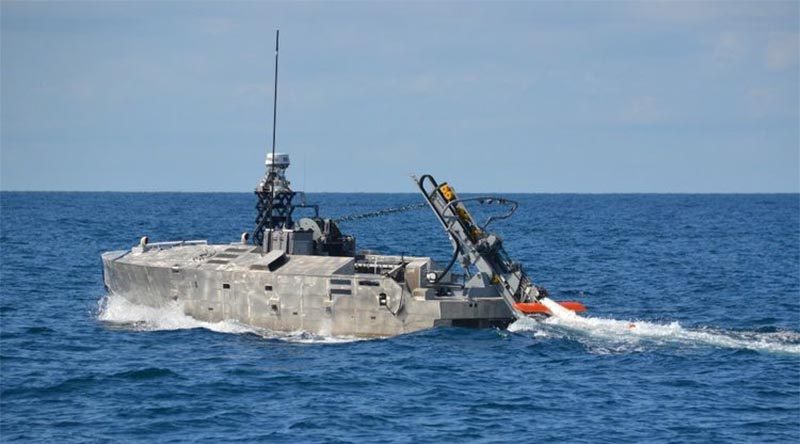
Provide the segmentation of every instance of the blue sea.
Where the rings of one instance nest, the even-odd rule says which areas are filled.
[[[358,340],[256,330],[232,320],[205,324],[173,311],[133,306],[104,293],[100,255],[103,251],[130,248],[145,234],[153,241],[188,239],[233,242],[253,228],[255,196],[245,193],[1,193],[0,206],[0,442],[90,442],[461,443],[583,442],[588,443],[800,443],[800,195],[506,195],[520,202],[519,212],[510,220],[493,224],[511,256],[557,300],[581,300],[589,309],[581,317],[518,321],[506,330],[443,328],[383,339]],[[342,224],[342,230],[356,236],[359,248],[398,254],[431,255],[443,262],[449,259],[450,243],[427,208]],[[420,202],[415,194],[311,194],[325,216],[337,217]]]

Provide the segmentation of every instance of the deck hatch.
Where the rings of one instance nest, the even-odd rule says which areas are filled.
[[[268,267],[270,271],[274,271],[276,270],[285,264],[289,261],[289,258],[285,255],[280,256],[280,257],[273,261],[268,264]]]
[[[263,263],[251,265],[250,269],[257,269],[253,267],[261,266],[266,268],[256,268],[261,269],[272,271],[276,270],[288,262],[289,260],[288,256],[283,251],[279,250],[274,250],[261,257],[262,259]]]
[[[352,295],[351,290],[347,289],[331,289],[330,292],[331,295]]]
[[[349,286],[352,284],[350,279],[331,279],[330,282],[333,285],[344,285]]]

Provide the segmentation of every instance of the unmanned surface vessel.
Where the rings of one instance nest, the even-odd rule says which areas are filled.
[[[503,327],[519,316],[548,312],[538,301],[548,294],[544,289],[533,284],[520,265],[509,258],[498,236],[487,231],[487,226],[496,220],[510,216],[516,208],[516,202],[496,197],[459,198],[452,186],[425,175],[414,179],[425,200],[445,229],[453,246],[453,255],[447,265],[441,267],[429,257],[384,255],[356,253],[356,239],[341,232],[335,220],[319,217],[317,206],[293,204],[298,192],[292,191],[284,173],[290,164],[287,154],[269,154],[267,160],[267,174],[256,190],[259,211],[252,237],[245,232],[237,243],[212,245],[204,241],[188,241],[149,243],[146,237],[130,250],[103,253],[104,280],[107,290],[137,304],[160,307],[178,302],[186,315],[205,321],[235,320],[255,327],[287,332],[302,331],[323,335],[371,337],[396,335],[439,326]],[[476,224],[465,206],[467,202],[510,205],[510,211],[500,217],[491,217],[482,225]],[[295,221],[292,216],[296,207],[313,207],[315,215]],[[459,276],[450,270],[457,261],[465,273]],[[568,308],[581,311],[580,303],[561,303]]]
[[[107,291],[137,304],[156,307],[178,304],[185,314],[202,321],[234,320],[259,328],[288,332],[302,331],[322,335],[368,337],[397,335],[439,326],[504,327],[516,318],[534,313],[546,314],[549,310],[539,302],[548,292],[533,284],[520,265],[509,258],[499,236],[486,230],[491,222],[511,216],[518,206],[514,201],[493,197],[459,198],[452,186],[425,175],[413,178],[424,199],[444,228],[453,246],[453,256],[445,266],[440,266],[429,257],[384,255],[357,252],[355,238],[341,232],[335,220],[320,217],[317,205],[305,205],[305,196],[291,189],[286,173],[290,160],[288,154],[275,154],[275,117],[273,118],[273,152],[267,155],[265,176],[255,190],[258,199],[255,230],[241,235],[240,242],[212,246],[205,241],[186,241],[149,243],[146,236],[130,250],[102,253],[104,280]],[[481,225],[475,222],[466,206],[467,202],[506,205],[510,210],[502,215],[490,217]],[[294,220],[295,208],[312,208],[315,216]],[[584,310],[580,303],[561,303],[576,312]],[[457,275],[451,271],[457,261],[465,274]],[[277,42],[276,38],[275,93],[277,98]],[[299,194],[303,204],[295,203]]]

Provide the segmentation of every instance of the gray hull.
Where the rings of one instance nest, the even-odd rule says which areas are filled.
[[[178,242],[135,247],[129,251],[113,251],[102,254],[106,290],[136,304],[159,307],[178,302],[187,315],[202,321],[234,320],[259,328],[287,332],[304,331],[321,335],[367,337],[392,336],[440,326],[505,327],[514,317],[500,295],[470,296],[428,288],[424,276],[434,265],[429,257],[368,256],[359,258],[299,255],[287,255],[280,252],[262,253],[261,248],[243,244],[208,245],[204,242]]]

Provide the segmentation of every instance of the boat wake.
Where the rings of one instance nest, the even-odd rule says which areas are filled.
[[[552,300],[546,299],[541,302],[554,314],[546,319],[522,318],[511,324],[507,329],[512,332],[529,333],[542,338],[561,338],[575,340],[583,344],[590,350],[597,353],[622,353],[634,351],[645,351],[656,346],[700,347],[705,346],[750,350],[762,352],[800,355],[800,333],[791,331],[764,332],[719,330],[710,328],[685,329],[678,322],[660,323],[641,321],[631,321],[581,316],[560,306]],[[137,331],[152,331],[202,329],[220,333],[257,335],[261,338],[296,343],[343,343],[366,340],[362,338],[318,335],[303,331],[279,332],[250,326],[235,320],[212,322],[201,321],[184,314],[183,307],[177,302],[158,308],[135,304],[118,295],[108,295],[100,300],[97,312],[97,319],[115,328]]]
[[[573,339],[579,341],[595,353],[615,353],[646,350],[655,346],[701,347],[706,346],[735,349],[741,349],[772,353],[800,355],[800,333],[792,331],[762,332],[744,331],[729,331],[706,328],[691,329],[682,327],[677,321],[664,324],[641,321],[628,321],[602,318],[584,317],[562,307],[546,297],[542,302],[554,315],[544,319],[523,318],[516,321],[508,327],[511,332],[532,332],[535,336]]]
[[[235,320],[225,320],[217,322],[211,322],[201,321],[185,314],[183,308],[180,303],[174,302],[164,307],[159,308],[135,304],[120,296],[112,294],[104,297],[98,302],[97,319],[110,326],[117,328],[135,331],[153,331],[199,329],[204,329],[219,333],[238,334],[251,334],[259,336],[265,339],[271,339],[295,343],[343,343],[364,340],[360,338],[316,335],[305,331],[285,332],[278,332],[266,329],[252,327]]]

